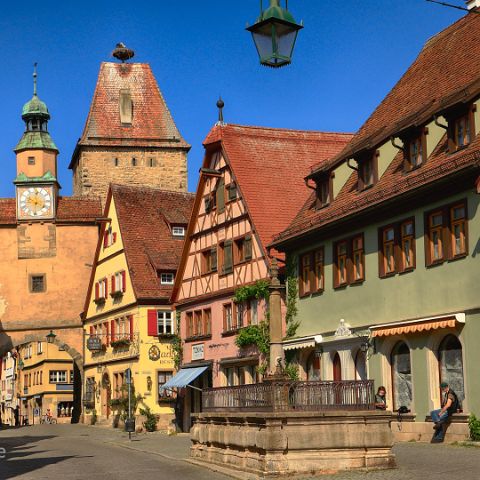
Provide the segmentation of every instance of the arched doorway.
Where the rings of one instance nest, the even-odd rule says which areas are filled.
[[[358,380],[367,380],[366,356],[366,355],[362,350],[358,350],[358,351],[355,357],[355,379]]]
[[[312,352],[309,356],[306,363],[307,371],[307,381],[321,381],[321,360],[320,355],[316,352]]]
[[[333,359],[333,380],[336,381],[341,381],[342,379],[342,373],[340,356],[339,356],[338,352],[336,352]]]
[[[405,406],[409,409],[411,409],[413,398],[412,378],[410,354],[410,350],[406,343],[400,340],[394,347],[391,354],[392,385],[393,403],[393,409],[398,410],[400,406]]]
[[[111,384],[109,375],[106,371],[102,376],[101,385],[101,405],[102,413],[101,411],[102,416],[108,419],[111,413]]]
[[[444,338],[440,344],[438,351],[439,377],[440,383],[445,382],[454,390],[461,404],[465,398],[462,351],[462,346],[458,338],[454,334],[449,334]]]

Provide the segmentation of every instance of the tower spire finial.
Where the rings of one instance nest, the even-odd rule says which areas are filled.
[[[37,62],[35,62],[34,65],[33,82],[33,95],[36,96],[37,96]]]
[[[216,104],[216,105],[218,109],[218,120],[217,125],[225,125],[224,120],[223,114],[224,102],[221,97],[220,95],[219,98]]]

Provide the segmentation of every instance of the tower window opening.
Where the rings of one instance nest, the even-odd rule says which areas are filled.
[[[132,158],[132,166],[137,166],[137,160],[136,158]]]
[[[154,158],[150,158],[149,161],[149,165],[150,167],[154,167],[155,165],[155,160]]]
[[[29,157],[28,158],[28,165],[35,165],[35,157],[31,156]]]
[[[114,162],[113,162],[115,167],[118,167],[119,165],[119,160],[118,158],[114,158]]]

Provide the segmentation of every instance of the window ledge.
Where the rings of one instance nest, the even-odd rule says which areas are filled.
[[[106,303],[106,299],[103,297],[101,298],[94,299],[94,303],[98,305],[102,305]]]
[[[453,257],[448,259],[448,262],[452,262],[466,258],[468,255],[468,253],[464,253],[453,256]]]
[[[221,336],[224,337],[234,336],[234,335],[238,334],[239,330],[242,330],[240,329],[245,327],[239,327],[234,329],[222,332]]]
[[[124,293],[123,291],[114,291],[116,292],[111,292],[110,295],[112,298],[119,298],[123,297]]]
[[[191,336],[186,338],[184,341],[187,343],[199,341],[204,340],[210,340],[212,337],[211,333],[207,335]]]

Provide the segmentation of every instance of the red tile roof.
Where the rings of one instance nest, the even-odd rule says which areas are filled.
[[[149,64],[141,63],[124,63],[102,62],[93,99],[83,133],[78,143],[79,146],[139,146],[162,147],[189,147],[178,130],[156,81]],[[122,125],[120,121],[119,99],[121,90],[129,90],[133,104],[133,120],[131,125]],[[74,164],[76,157],[74,153],[70,167]]]
[[[309,195],[310,190],[305,187],[304,178],[309,172],[311,165],[330,158],[342,149],[351,138],[351,134],[293,130],[233,125],[217,125],[210,132],[204,142],[206,148],[217,142],[221,142],[224,153],[230,165],[255,226],[264,246],[271,242],[273,236],[288,226]]]
[[[96,198],[90,199],[75,197],[58,197],[56,220],[60,223],[91,223],[102,217],[102,210],[100,200]],[[16,198],[4,198],[0,200],[0,225],[17,225],[16,210]]]
[[[172,221],[178,224],[183,224],[190,217],[194,199],[194,194],[168,191],[147,187],[136,187],[112,185],[111,190],[115,204],[126,257],[135,294],[137,300],[148,299],[169,299],[174,286],[161,286],[157,271],[175,271],[178,267],[184,243],[183,239],[173,239],[168,221]],[[169,220],[163,215],[163,211],[169,211]]]
[[[431,119],[433,115],[441,112],[450,106],[461,101],[467,101],[480,92],[480,43],[478,39],[480,35],[480,15],[471,13],[465,16],[429,40],[425,45],[418,57],[357,133],[350,144],[329,162],[316,167],[323,171],[364,148],[374,148],[393,135],[414,124],[421,124]]]

